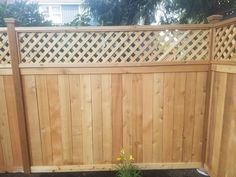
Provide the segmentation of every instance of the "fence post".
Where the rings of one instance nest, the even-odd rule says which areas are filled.
[[[30,173],[30,159],[28,142],[26,126],[25,107],[24,109],[23,91],[21,77],[19,65],[19,62],[20,58],[17,37],[15,29],[15,19],[10,18],[6,18],[5,21],[7,28],[9,46],[11,61],[14,85],[16,100],[17,113],[18,119],[18,123],[20,139],[21,150],[23,167],[24,172],[29,173]]]
[[[204,127],[204,133],[206,136],[204,140],[203,147],[203,151],[202,156],[203,162],[202,162],[204,166],[205,166],[207,162],[206,161],[208,154],[208,143],[207,143],[209,139],[209,128],[211,116],[212,100],[213,89],[214,83],[215,73],[211,70],[212,62],[213,58],[214,60],[214,49],[215,43],[214,45],[215,38],[215,34],[216,28],[215,30],[214,24],[220,22],[223,18],[223,16],[221,15],[213,15],[208,17],[207,16],[208,23],[212,25],[210,33],[209,52],[209,68],[207,82],[207,92],[205,117],[207,118],[207,123]]]

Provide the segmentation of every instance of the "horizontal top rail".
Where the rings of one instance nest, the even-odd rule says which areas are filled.
[[[146,25],[138,26],[140,25],[126,26],[102,26],[96,27],[98,26],[80,27],[16,27],[16,31],[19,32],[103,32],[128,31],[153,31],[172,30],[198,30],[202,29],[202,30],[206,29],[210,29],[212,26],[212,24],[194,24],[188,25],[190,24],[183,25],[179,25],[173,24],[175,25],[157,25],[149,26],[151,25]]]
[[[213,27],[217,28],[222,27],[229,25],[235,24],[236,22],[236,17],[232,18],[225,20],[222,21],[214,24]]]
[[[1,28],[0,27],[0,32],[7,32],[7,28],[3,28],[5,27]]]

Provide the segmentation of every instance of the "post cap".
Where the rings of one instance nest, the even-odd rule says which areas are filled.
[[[207,18],[208,22],[212,24],[212,23],[216,23],[222,20],[223,19],[223,15],[212,15],[208,17]]]

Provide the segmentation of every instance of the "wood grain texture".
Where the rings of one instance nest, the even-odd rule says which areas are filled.
[[[50,75],[24,76],[24,86],[27,111],[27,118],[29,126],[29,137],[31,144],[32,161],[34,166],[45,165],[77,165],[106,164],[115,163],[121,149],[123,148],[135,157],[135,162],[142,163],[166,163],[189,162],[201,162],[201,155],[203,136],[203,128],[205,108],[207,72],[184,72],[180,73],[128,74],[57,75]],[[34,122],[30,119],[34,116]],[[29,104],[31,99],[33,104]],[[45,160],[45,157],[50,158]],[[39,148],[35,147],[36,144]]]
[[[15,167],[19,167],[22,166],[22,156],[20,150],[20,142],[18,122],[16,110],[16,103],[14,89],[14,85],[13,81],[12,76],[4,76],[4,80],[5,92],[6,101],[8,114],[9,127],[10,131],[11,141],[12,147],[13,163]]]
[[[154,75],[153,86],[153,129],[153,161],[156,162],[163,162],[162,154],[163,152],[163,145],[162,147],[163,139],[163,114],[164,104],[163,100],[164,96],[164,75],[163,73],[159,73]]]
[[[47,89],[46,76],[44,75],[40,75],[42,76],[36,76],[37,97],[38,107],[39,117],[40,127],[41,139],[42,147],[43,163],[47,164],[51,164],[53,159],[52,155],[52,151],[51,132],[50,122],[49,111],[48,94]]]
[[[102,75],[102,81],[101,79],[102,85],[102,116],[103,124],[102,122],[103,140],[103,163],[111,163],[112,161],[112,144],[114,140],[112,138],[112,102],[111,93],[112,95],[111,75]]]
[[[143,74],[143,97],[143,132],[142,130],[143,138],[143,162],[152,162],[153,156],[152,158],[153,150],[153,135],[152,133],[153,129],[152,124],[153,126],[153,116],[152,112],[153,106],[152,108],[153,102],[152,92],[153,90],[153,75],[147,74]]]
[[[94,74],[72,75],[29,75],[23,76],[24,96],[26,106],[27,120],[27,125],[29,129],[29,135],[32,166],[60,166],[81,165],[85,167],[87,165],[102,165],[115,163],[121,149],[123,148],[135,157],[135,162],[144,164],[153,163],[182,163],[201,162],[201,144],[203,140],[203,130],[201,126],[204,121],[204,105],[205,97],[207,72],[186,72],[174,73],[158,73],[148,74],[144,73],[134,74]]]
[[[23,79],[23,84],[24,96],[26,112],[27,123],[28,131],[28,136],[30,144],[31,160],[32,165],[39,165],[43,164],[42,153],[42,149],[41,136],[40,129],[39,114],[37,98],[37,93],[36,88],[37,90],[35,76],[24,76]]]
[[[134,157],[137,162],[142,162],[143,158],[143,138],[142,133],[143,121],[143,117],[142,115],[143,111],[142,106],[143,108],[143,89],[142,85],[143,79],[141,74],[136,74],[138,75],[133,75],[132,86],[132,103],[133,107],[132,112],[132,136],[133,140],[132,145],[132,153]]]
[[[173,136],[174,116],[174,99],[175,79],[175,73],[165,73],[164,76],[164,99],[163,122],[163,161],[168,162],[172,162],[173,148]]]
[[[173,149],[172,160],[175,162],[180,162],[182,161],[183,149],[183,140],[184,122],[185,101],[185,92],[186,86],[185,88],[186,82],[186,73],[177,73],[179,74],[175,74],[175,78],[174,97],[174,110],[173,110],[175,114],[174,113],[173,128]]]
[[[59,75],[58,78],[59,94],[60,108],[61,106],[60,112],[61,110],[61,118],[62,126],[61,124],[62,138],[62,142],[63,156],[63,160],[64,164],[73,164],[73,153],[72,146],[73,148],[72,139],[72,126],[71,115],[70,96],[70,88],[68,75]]]
[[[202,73],[198,72],[196,78],[196,92],[195,105],[194,126],[193,135],[192,160],[193,161],[197,162],[202,160],[202,152],[204,136],[203,134],[204,132],[204,125],[206,122],[205,113],[205,109],[206,105],[205,104],[206,100],[207,82],[207,75],[206,73]]]
[[[0,119],[0,127],[1,143],[3,154],[3,158],[5,166],[10,167],[13,163],[13,158],[12,147],[13,149],[11,142],[10,130],[8,116],[7,106],[5,92],[4,82],[3,77],[0,77],[0,89],[1,97],[0,106],[1,110]]]
[[[83,163],[86,164],[92,164],[93,162],[93,129],[92,110],[92,105],[91,86],[91,79],[90,75],[81,75],[80,78],[81,84],[80,88],[81,90],[80,95],[81,93],[81,97],[82,117],[82,122],[83,140]]]
[[[77,75],[70,75],[69,77],[70,91],[71,111],[72,130],[73,156],[73,163],[79,164],[83,164],[83,143],[82,118],[82,106],[81,102],[82,102],[80,93],[81,89],[80,87],[81,87],[80,77]]]
[[[93,162],[97,164],[102,163],[103,161],[103,133],[102,129],[103,125],[102,112],[102,87],[101,76],[99,75],[92,75],[91,77],[91,81],[92,99],[92,110],[93,136]]]
[[[60,100],[59,96],[58,77],[55,75],[51,75],[53,76],[46,76],[47,87],[48,95],[48,100],[50,123],[51,133],[52,153],[53,164],[56,165],[61,165],[63,161],[62,144],[61,133],[61,124],[62,124],[60,119],[61,115],[60,110]]]
[[[236,74],[231,74],[231,70],[228,70],[228,74],[225,69],[225,72],[216,72],[215,75],[214,84],[215,86],[213,90],[212,100],[212,104],[210,122],[211,123],[209,135],[207,154],[206,160],[206,165],[210,173],[214,177],[222,177],[220,176],[234,177],[236,173],[236,165],[235,167],[236,162],[234,157],[235,155],[236,141],[236,122],[235,117],[236,111],[235,106],[236,108],[236,97],[235,93],[236,85]]]
[[[194,122],[195,106],[196,94],[195,96],[196,90],[196,73],[192,72],[193,73],[187,73],[186,78],[186,84],[185,103],[184,121],[183,140],[183,150],[184,154],[182,155],[183,161],[188,162],[192,160],[192,150],[193,138]]]
[[[112,158],[114,164],[116,162],[116,158],[118,157],[123,146],[123,118],[122,94],[123,96],[122,87],[122,76],[117,74],[113,74],[115,75],[112,75],[112,139],[115,141],[112,141]]]

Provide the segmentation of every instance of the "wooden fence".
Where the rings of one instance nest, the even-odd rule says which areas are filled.
[[[236,154],[235,150],[236,146],[236,101],[235,89],[236,87],[236,68],[235,64],[236,54],[236,29],[235,20],[233,19],[217,24],[215,29],[216,41],[214,45],[215,52],[214,53],[214,59],[212,67],[212,74],[211,89],[209,113],[208,141],[205,166],[208,170],[212,177],[223,177],[225,176],[232,177],[236,175],[236,162],[235,158]]]
[[[119,152],[123,148],[134,155],[136,163],[144,169],[177,168],[197,168],[205,166],[213,174],[217,175],[218,167],[211,167],[212,162],[216,163],[218,159],[214,157],[212,153],[219,153],[219,145],[212,145],[219,142],[209,137],[218,137],[219,131],[215,131],[215,120],[221,121],[216,126],[221,125],[223,117],[218,118],[219,113],[213,115],[214,110],[220,111],[215,106],[215,95],[219,88],[214,85],[224,86],[214,73],[220,70],[226,70],[235,71],[233,63],[236,58],[235,43],[235,19],[214,24],[198,25],[103,27],[61,28],[26,28],[14,27],[14,21],[8,21],[8,29],[0,29],[0,92],[1,96],[0,103],[1,107],[0,112],[0,171],[30,171],[34,172],[51,171],[96,170],[106,170],[113,169]],[[229,146],[225,147],[227,152],[233,142],[233,128],[222,141],[227,141]],[[233,87],[233,76],[229,76],[227,89]],[[226,163],[225,169],[230,167],[233,160]],[[230,68],[220,63],[231,64]],[[226,94],[234,94],[228,90]]]

